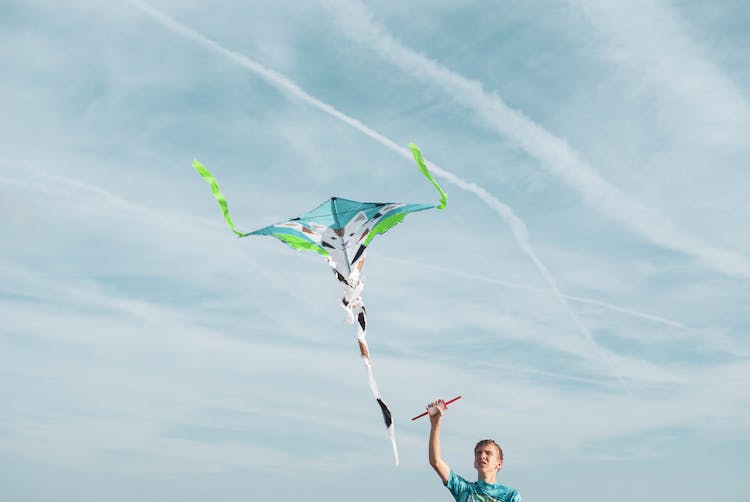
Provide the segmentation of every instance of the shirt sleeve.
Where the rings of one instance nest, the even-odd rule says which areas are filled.
[[[445,485],[457,501],[458,500],[462,500],[461,495],[467,491],[469,483],[463,478],[455,474],[451,468],[450,475],[448,481]]]
[[[520,494],[517,490],[513,490],[513,492],[510,498],[510,502],[522,502],[522,498]]]

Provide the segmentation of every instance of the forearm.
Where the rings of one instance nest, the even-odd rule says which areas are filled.
[[[450,468],[442,459],[440,445],[440,420],[431,423],[431,427],[429,441],[429,460],[430,464],[442,480],[444,484],[447,483],[450,473]]]
[[[430,465],[434,467],[441,460],[440,441],[440,423],[439,422],[431,424],[429,440],[429,457]]]

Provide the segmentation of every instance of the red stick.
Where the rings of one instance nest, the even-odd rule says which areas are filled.
[[[460,395],[444,403],[447,410],[449,404],[450,404],[458,400],[463,396]],[[418,419],[424,416],[428,415],[429,411],[426,411],[421,414],[412,418],[411,420],[413,421]]]

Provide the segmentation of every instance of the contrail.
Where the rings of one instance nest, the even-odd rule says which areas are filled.
[[[78,195],[67,198],[74,204],[90,204],[92,200],[100,204],[96,214],[101,214],[104,210],[102,204],[106,205],[122,214],[130,216],[148,224],[173,228],[178,226],[186,229],[209,228],[216,229],[225,235],[226,226],[211,219],[191,216],[189,218],[183,215],[146,206],[129,200],[93,184],[54,174],[43,169],[24,164],[24,172],[33,174],[36,181],[43,180],[51,183],[32,182],[23,179],[0,176],[0,186],[5,184],[46,195]],[[255,273],[261,276],[274,287],[289,294],[289,288],[285,288],[281,281],[274,275],[267,272],[244,252],[239,257],[255,269]],[[296,302],[311,304],[307,296],[291,293]],[[69,296],[74,289],[69,288],[63,296]],[[0,276],[4,272],[2,264],[0,264]],[[0,159],[0,167],[4,164],[4,159]],[[18,164],[7,162],[12,166]]]
[[[706,54],[712,52],[694,41],[694,33],[686,30],[675,9],[676,5],[661,1],[649,1],[646,8],[635,8],[622,2],[594,0],[575,0],[573,7],[584,13],[594,29],[601,37],[601,43],[597,43],[605,58],[618,66],[628,68],[638,80],[638,86],[650,86],[659,99],[685,113],[682,117],[691,117],[690,125],[699,128],[700,140],[712,146],[747,147],[747,131],[750,121],[750,103],[741,90]]]
[[[694,256],[710,267],[727,275],[750,278],[750,261],[739,253],[706,245],[676,226],[660,214],[645,207],[605,180],[591,167],[562,139],[554,135],[520,112],[511,108],[497,95],[486,92],[481,83],[467,78],[407,47],[374,21],[368,8],[359,2],[335,1],[333,10],[344,33],[352,39],[370,47],[384,59],[420,81],[438,87],[451,96],[454,101],[472,112],[488,128],[501,136],[512,140],[531,156],[541,161],[542,165],[584,196],[590,204],[657,246]]]
[[[522,284],[495,279],[490,277],[467,273],[456,269],[427,264],[423,262],[385,256],[379,255],[383,260],[434,270],[443,273],[476,281],[499,285],[503,287],[547,295],[549,295],[551,291]],[[614,311],[630,316],[662,324],[673,328],[686,329],[685,325],[679,322],[657,315],[651,314],[605,302],[593,298],[562,294],[563,298],[573,302],[591,305]]]
[[[332,106],[310,95],[287,77],[256,62],[244,55],[226,48],[147,4],[136,0],[131,0],[130,3],[168,29],[222,55],[259,76],[271,85],[284,91],[296,98],[344,122],[398,154],[412,161],[412,155],[410,151],[355,119],[339,111]],[[462,178],[430,161],[426,161],[431,170],[437,175],[456,186],[474,194],[499,214],[509,225],[516,241],[521,249],[534,264],[553,291],[556,297],[576,326],[592,347],[597,355],[601,357],[615,374],[620,382],[625,387],[621,376],[608,357],[605,350],[596,343],[591,334],[570,307],[559,289],[556,281],[542,261],[537,256],[530,243],[526,225],[514,212],[511,207],[497,199],[483,188]]]

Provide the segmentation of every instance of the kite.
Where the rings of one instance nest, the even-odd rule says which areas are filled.
[[[295,249],[313,251],[323,256],[345,291],[340,305],[347,311],[347,320],[352,324],[356,322],[359,349],[367,370],[370,389],[380,408],[392,446],[395,463],[398,464],[398,454],[391,412],[383,400],[375,380],[366,339],[367,319],[362,297],[364,282],[362,269],[368,247],[375,236],[384,233],[399,223],[410,213],[434,208],[444,209],[448,197],[431,175],[417,146],[409,144],[411,151],[420,171],[434,186],[440,194],[439,204],[379,203],[360,202],[333,196],[311,211],[294,218],[246,233],[237,230],[229,215],[226,199],[221,192],[213,175],[196,159],[192,167],[210,184],[214,196],[218,202],[228,226],[239,237],[258,235],[267,235],[275,237]]]

